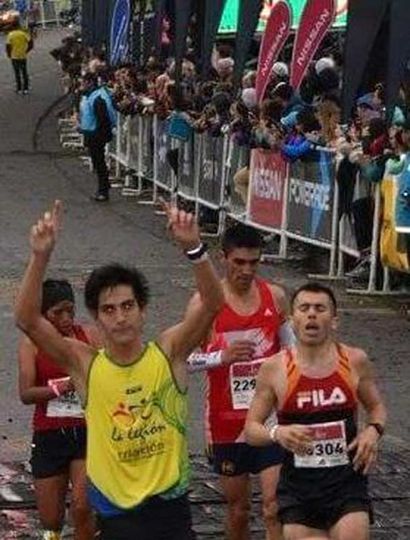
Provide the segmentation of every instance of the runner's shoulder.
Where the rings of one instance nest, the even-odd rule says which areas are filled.
[[[98,349],[103,347],[104,343],[103,339],[99,330],[96,325],[85,323],[87,324],[81,324],[79,325],[84,332],[91,346]]]
[[[82,363],[91,363],[91,362],[97,353],[98,349],[93,343],[87,343],[76,338],[68,337],[63,337],[64,340],[72,353],[74,358]],[[76,363],[73,364],[76,365]]]
[[[284,286],[277,283],[266,282],[267,286],[268,286],[279,312],[286,313],[288,312],[288,294]]]
[[[281,351],[265,359],[261,365],[259,372],[263,376],[267,375],[274,376],[282,372],[284,368],[284,364],[286,355],[285,356],[285,351],[281,350]]]
[[[367,354],[363,349],[344,344],[340,344],[343,350],[349,359],[351,367],[355,372],[359,375],[365,372],[370,368],[372,364]]]
[[[25,334],[24,334],[20,336],[19,344],[19,348],[20,352],[27,352],[36,355],[38,351],[38,348],[30,338]]]

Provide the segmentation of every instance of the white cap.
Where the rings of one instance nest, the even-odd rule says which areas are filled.
[[[275,62],[272,67],[272,72],[278,76],[279,77],[288,77],[289,73],[288,65],[283,62]]]
[[[255,88],[246,88],[242,90],[242,96],[241,94],[242,100],[243,102],[248,109],[253,109],[257,104],[257,99],[256,92]]]
[[[322,57],[316,62],[315,66],[315,70],[317,75],[320,75],[321,72],[326,69],[334,69],[336,65],[335,66],[335,62],[332,58],[328,57]]]

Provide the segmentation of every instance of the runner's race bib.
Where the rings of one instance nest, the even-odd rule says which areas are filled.
[[[231,364],[230,369],[230,386],[232,402],[234,410],[245,410],[249,409],[252,400],[255,392],[256,384],[256,378],[261,365],[262,365],[262,361],[258,360],[259,361]]]
[[[64,394],[49,401],[47,405],[47,411],[46,416],[49,417],[59,418],[63,417],[78,418],[84,418],[84,413],[79,396],[75,391],[71,391]],[[56,379],[48,383],[57,382],[66,379]]]
[[[294,455],[294,463],[296,468],[322,468],[342,466],[349,464],[349,458],[347,450],[347,445],[344,421],[326,423],[309,425],[313,439],[310,449],[303,455]]]

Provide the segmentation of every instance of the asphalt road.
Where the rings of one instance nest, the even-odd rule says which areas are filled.
[[[135,199],[125,199],[115,192],[109,205],[97,205],[88,199],[95,189],[94,179],[75,156],[67,156],[58,145],[56,112],[49,107],[61,96],[58,66],[47,52],[60,42],[62,35],[54,30],[40,34],[30,61],[33,91],[28,97],[17,96],[13,90],[11,66],[5,56],[0,56],[0,157],[0,321],[0,463],[24,461],[29,456],[31,408],[22,405],[17,398],[17,371],[16,350],[18,335],[13,323],[12,303],[28,254],[28,230],[34,220],[56,198],[62,199],[65,207],[64,228],[48,275],[68,278],[75,284],[80,318],[87,316],[82,306],[82,283],[93,266],[114,260],[136,265],[145,272],[150,282],[153,295],[146,328],[147,337],[155,336],[159,331],[178,320],[193,289],[192,273],[185,260],[167,238],[162,217],[156,215],[151,207],[137,205]],[[402,540],[410,538],[410,491],[409,457],[410,440],[409,393],[409,322],[390,303],[348,297],[339,291],[342,306],[340,334],[343,341],[365,348],[375,362],[389,409],[390,419],[378,476],[380,480],[375,489],[378,501],[377,539]],[[220,530],[211,523],[222,510],[215,486],[203,488],[210,478],[203,465],[198,464],[196,485],[198,520],[202,538],[217,538]],[[194,376],[190,391],[191,403],[190,443],[192,452],[200,455],[203,449],[202,406],[203,382],[200,376]],[[306,263],[282,263],[262,268],[263,274],[292,288],[306,279]]]

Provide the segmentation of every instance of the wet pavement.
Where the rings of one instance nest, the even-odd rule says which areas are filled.
[[[38,527],[27,462],[29,456],[31,408],[22,405],[17,398],[17,372],[16,351],[18,336],[12,317],[12,304],[28,253],[28,230],[35,218],[56,198],[62,198],[65,206],[65,223],[58,249],[54,255],[49,275],[69,278],[75,286],[80,318],[86,317],[81,298],[83,281],[93,266],[113,260],[135,264],[145,272],[151,284],[153,295],[146,330],[146,336],[152,336],[178,320],[193,289],[192,274],[184,259],[166,238],[163,220],[151,207],[137,205],[135,199],[124,199],[115,191],[109,205],[95,205],[88,200],[95,188],[94,180],[76,156],[62,150],[58,143],[56,109],[50,108],[61,94],[58,66],[47,52],[59,43],[62,36],[53,30],[41,34],[32,57],[33,91],[29,97],[16,96],[13,91],[11,67],[5,57],[0,57],[0,82],[2,89],[0,97],[1,160],[0,175],[0,344],[0,540],[34,538]],[[341,310],[340,334],[343,340],[366,349],[376,365],[390,415],[388,431],[383,443],[379,464],[372,476],[372,493],[375,505],[375,521],[372,538],[379,540],[408,540],[410,536],[410,493],[409,322],[400,310],[400,303],[346,296],[338,285]],[[193,377],[190,391],[191,403],[190,444],[193,456],[194,476],[191,495],[195,527],[200,539],[221,538],[224,508],[216,479],[210,472],[203,458],[203,378],[198,375]],[[262,274],[292,288],[305,280],[306,272],[313,269],[311,258],[290,263],[264,265]],[[258,494],[255,488],[252,528],[254,539],[263,539]]]

